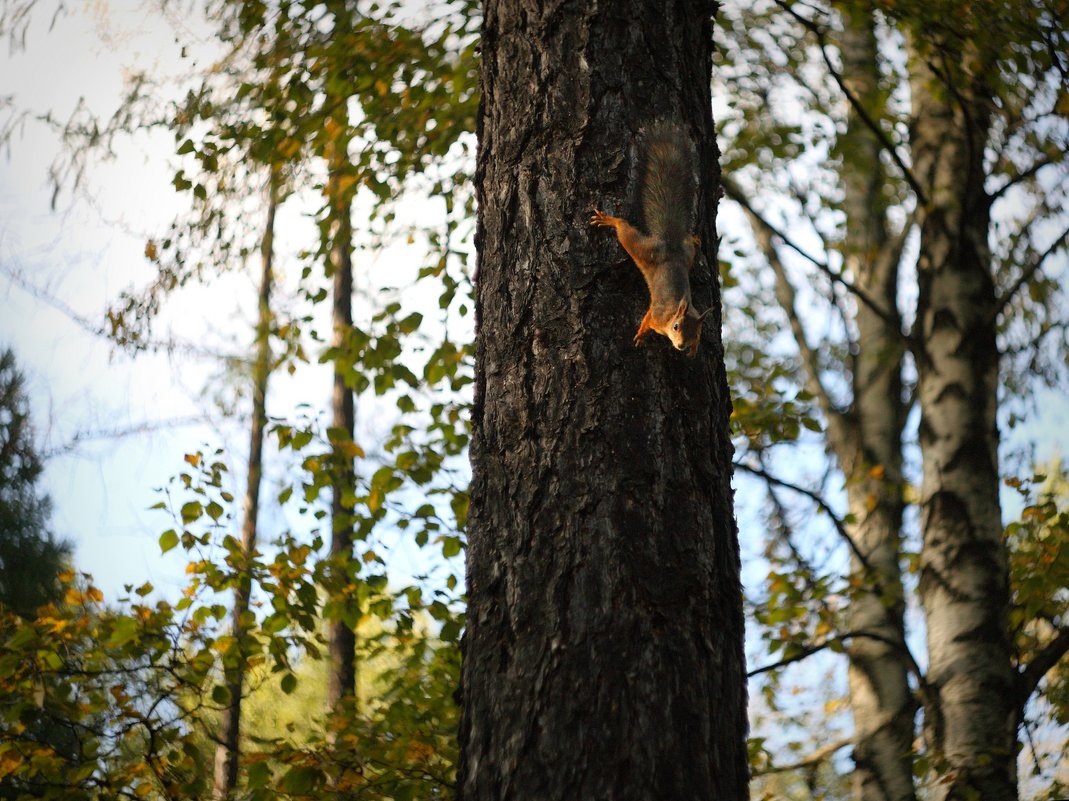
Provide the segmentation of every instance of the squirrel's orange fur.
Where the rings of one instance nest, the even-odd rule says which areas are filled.
[[[709,310],[700,314],[692,306],[689,277],[700,243],[698,237],[689,231],[696,198],[694,149],[689,139],[674,125],[662,123],[651,129],[646,141],[639,190],[646,233],[640,231],[626,220],[596,210],[590,221],[594,225],[614,228],[619,242],[643,274],[650,293],[650,305],[635,336],[636,345],[650,329],[666,336],[678,350],[685,350],[693,357],[698,347],[703,319]]]

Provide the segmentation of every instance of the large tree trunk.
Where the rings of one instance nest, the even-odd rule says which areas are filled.
[[[231,652],[236,661],[224,671],[229,700],[222,712],[214,768],[213,799],[224,801],[232,795],[237,784],[243,688],[247,666],[247,634],[251,621],[249,608],[252,585],[249,564],[256,546],[264,435],[266,424],[266,399],[272,363],[270,340],[272,317],[270,302],[273,283],[274,229],[278,198],[278,173],[273,170],[269,180],[267,217],[261,244],[261,262],[262,270],[259,290],[255,353],[253,368],[253,405],[251,419],[248,463],[241,535],[241,554],[245,564],[239,565],[232,615],[232,630],[238,646]]]
[[[1009,599],[1007,557],[1002,539],[997,452],[996,412],[999,360],[996,342],[995,296],[989,249],[989,199],[984,190],[983,161],[991,102],[981,85],[986,66],[968,52],[952,52],[923,46],[914,39],[910,66],[914,115],[912,141],[914,168],[928,203],[921,203],[918,301],[920,437],[923,459],[921,496],[923,540],[919,589],[926,617],[929,661],[924,729],[937,777],[932,798],[995,801],[1016,800],[1014,682],[1007,617]],[[932,65],[957,84],[950,89]]]
[[[843,250],[845,268],[866,300],[856,299],[857,344],[852,373],[853,405],[837,426],[830,426],[829,439],[845,478],[851,522],[847,528],[856,548],[852,556],[847,629],[853,634],[849,647],[849,701],[854,720],[854,795],[860,801],[912,801],[915,797],[911,756],[915,707],[908,680],[909,662],[904,642],[904,605],[900,563],[900,533],[903,513],[902,436],[905,418],[901,376],[904,345],[896,302],[900,247],[887,228],[886,173],[881,164],[882,143],[855,108],[851,107],[846,131],[840,139],[846,234]],[[884,117],[875,21],[866,3],[848,2],[841,4],[843,30],[840,43],[846,87],[873,121]]]
[[[710,108],[711,4],[692,0],[534,5],[513,0],[489,0],[485,7],[478,191],[477,355],[468,562],[469,605],[462,684],[460,795],[465,801],[741,799],[747,795],[745,688],[738,548],[731,506],[729,410],[717,314],[709,316],[698,357],[689,359],[657,335],[637,349],[630,341],[649,300],[641,274],[611,236],[587,225],[593,207],[629,211],[636,140],[641,127],[661,118],[676,122],[699,146],[701,260],[691,275],[697,308],[720,304],[715,278],[717,159]]]

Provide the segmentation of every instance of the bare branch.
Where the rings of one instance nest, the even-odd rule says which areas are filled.
[[[87,431],[76,433],[68,442],[44,452],[43,457],[50,458],[70,453],[87,442],[105,440],[113,440],[181,427],[198,425],[210,422],[209,417],[202,415],[188,416],[157,420],[147,420],[120,427]]]
[[[1002,313],[1013,298],[1025,285],[1035,277],[1046,261],[1050,257],[1069,240],[1069,227],[1066,227],[1059,236],[1055,238],[1044,252],[1034,261],[1024,269],[1014,284],[1010,287],[997,299],[992,319],[997,319]]]
[[[840,285],[875,313],[887,326],[889,330],[896,332],[901,336],[907,347],[911,346],[911,341],[908,335],[902,331],[900,321],[890,314],[870,295],[840,273],[835,271],[825,262],[808,253],[754,208],[739,186],[727,178],[722,178],[722,185],[727,196],[741,205],[755,227],[755,232],[760,229],[782,241],[785,245],[811,263],[834,283]]]
[[[844,738],[825,745],[798,761],[784,765],[774,765],[753,771],[753,776],[760,776],[793,771],[813,766],[826,760],[838,751],[852,743],[851,738]]]
[[[113,339],[102,323],[97,323],[78,312],[48,289],[40,286],[29,279],[20,268],[0,265],[0,274],[9,279],[13,285],[32,297],[58,311],[89,334],[104,339]],[[210,349],[198,344],[173,338],[165,340],[157,340],[146,342],[143,347],[146,351],[175,353],[223,361],[243,362],[248,360],[246,356]]]
[[[778,238],[789,248],[797,253],[822,271],[828,272],[834,280],[834,274],[830,274],[830,269],[827,264],[806,251],[783,232],[770,223],[763,215],[756,211],[740,187],[731,178],[723,177],[721,182],[726,195],[741,205],[746,213],[755,220],[770,233]]]
[[[1019,710],[1023,713],[1023,709],[1029,698],[1045,675],[1059,663],[1069,650],[1069,627],[1061,629],[1057,635],[1043,648],[1039,652],[1026,667],[1019,671],[1017,682],[1017,702]]]
[[[906,655],[910,665],[910,670],[918,680],[922,693],[926,692],[927,685],[923,674],[909,649],[900,641],[870,631],[860,630],[858,631],[848,631],[828,638],[818,643],[804,646],[796,653],[775,662],[755,668],[747,673],[748,678],[778,669],[800,661],[816,653],[852,639],[866,638],[878,641],[894,647],[900,650]]]
[[[776,4],[804,27],[815,35],[824,62],[830,74],[860,119],[875,135],[883,148],[894,162],[915,194],[919,205],[926,206],[928,202],[926,194],[913,174],[879,123],[871,117],[863,105],[847,87],[842,76],[835,68],[831,61],[827,48],[827,35],[824,28],[813,21],[799,14],[784,0],[775,0]]]
[[[1056,159],[1048,154],[1031,165],[1031,166],[1006,180],[1004,184],[988,195],[989,201],[991,204],[1004,195],[1008,190],[1017,185],[1032,178],[1042,169],[1053,164],[1060,162],[1064,157],[1060,157]]]
[[[819,494],[807,488],[776,477],[764,469],[752,466],[742,462],[735,462],[734,467],[764,480],[773,485],[787,489],[804,496],[813,502],[819,509],[827,514],[840,537],[846,542],[852,552],[866,569],[870,569],[866,557],[847,530],[842,520]]]
[[[835,643],[840,642],[843,637],[835,637],[823,642],[803,647],[796,653],[775,662],[760,666],[747,672],[747,678],[752,678],[761,674],[777,670],[803,660],[817,653],[830,647]]]

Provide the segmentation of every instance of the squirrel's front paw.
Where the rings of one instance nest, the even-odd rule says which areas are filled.
[[[614,225],[614,219],[612,216],[608,215],[596,209],[591,217],[590,221],[591,225],[610,227]]]

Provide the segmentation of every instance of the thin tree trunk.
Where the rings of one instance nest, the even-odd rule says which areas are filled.
[[[856,300],[857,341],[852,374],[853,405],[839,427],[831,427],[829,439],[845,478],[851,522],[846,526],[857,550],[852,555],[847,629],[854,634],[848,649],[849,702],[854,720],[854,796],[861,801],[911,801],[915,798],[912,757],[915,706],[908,680],[909,662],[904,639],[904,602],[900,563],[900,541],[903,512],[902,437],[905,418],[901,376],[904,347],[897,308],[899,247],[887,228],[886,173],[881,164],[882,144],[852,106],[845,132],[839,140],[847,231],[843,248],[844,264],[859,290],[879,308]],[[840,43],[846,87],[876,121],[884,116],[874,16],[867,4],[850,1],[840,5],[844,25]]]
[[[253,369],[253,407],[251,417],[249,453],[241,535],[241,555],[244,562],[239,569],[232,613],[232,630],[238,646],[234,649],[236,663],[224,671],[229,700],[222,712],[214,769],[213,798],[222,801],[232,796],[237,783],[240,746],[240,732],[243,689],[247,664],[247,633],[251,623],[249,609],[252,581],[248,565],[256,548],[264,434],[266,426],[266,399],[272,364],[270,341],[272,317],[270,302],[273,283],[273,242],[275,219],[278,202],[278,174],[273,170],[269,181],[267,218],[261,243],[261,276],[258,300],[255,353]]]
[[[1017,798],[1014,676],[1007,616],[1009,600],[1007,556],[1002,539],[996,421],[999,356],[996,343],[995,295],[989,248],[989,200],[984,190],[984,147],[988,137],[990,99],[982,87],[985,66],[970,53],[925,47],[915,39],[911,42],[912,140],[914,167],[928,202],[921,210],[917,325],[923,350],[918,356],[920,425],[923,471],[921,494],[923,539],[919,588],[927,626],[929,664],[924,729],[936,776],[933,799],[1012,801]],[[934,63],[958,85],[950,88],[932,68]]]
[[[354,489],[354,468],[350,447],[355,435],[355,411],[353,391],[346,381],[343,360],[337,357],[333,375],[331,440],[334,448],[331,516],[332,528],[330,555],[337,571],[334,590],[342,594],[336,601],[346,610],[354,602],[347,593],[354,543],[352,496]],[[351,167],[347,152],[348,136],[344,133],[349,121],[343,120],[330,161],[328,192],[331,213],[329,262],[333,280],[332,325],[332,347],[344,353],[352,324],[353,267],[352,262],[351,192],[346,188]],[[355,633],[351,625],[352,613],[328,621],[329,657],[327,696],[328,711],[351,709],[354,702],[356,674]]]
[[[688,0],[534,5],[512,0],[491,0],[485,4],[480,125],[476,375],[468,562],[469,606],[464,651],[459,796],[466,801],[740,799],[747,797],[745,689],[738,549],[731,504],[727,392],[721,346],[715,224],[718,171],[710,103],[711,4]],[[696,358],[689,359],[658,335],[637,349],[630,342],[649,301],[642,276],[614,239],[587,224],[593,207],[627,211],[637,198],[629,182],[640,129],[657,120],[672,121],[698,144],[700,183],[698,225],[704,252],[691,276],[696,307],[714,305]]]

